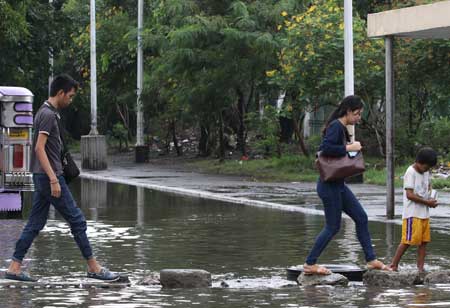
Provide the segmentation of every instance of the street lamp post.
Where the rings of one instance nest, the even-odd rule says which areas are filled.
[[[50,98],[50,87],[53,80],[54,68],[54,62],[53,49],[50,45],[49,48],[48,52],[49,58],[49,69],[48,88],[48,95]],[[52,20],[54,20],[54,15],[53,0],[49,0],[49,3],[51,11],[52,16]]]
[[[97,124],[97,77],[96,66],[96,15],[95,0],[90,0],[90,71],[91,107],[91,126],[90,135],[98,135]]]
[[[97,128],[97,81],[96,74],[97,76],[96,65],[96,17],[95,0],[90,0],[90,78],[91,100],[91,129],[88,135],[82,136],[81,143],[82,168],[85,169],[101,170],[107,168],[107,155],[106,140],[104,135],[99,135]]]
[[[143,119],[142,102],[141,97],[143,85],[143,61],[142,38],[143,16],[143,0],[138,0],[138,20],[137,43],[137,139],[136,146],[141,146],[144,144],[143,139]]]
[[[352,5],[352,0],[344,0],[344,43],[345,81],[345,96],[354,95],[354,66],[353,43],[353,19],[352,14],[353,10]],[[347,182],[356,183],[363,183],[363,178],[362,174],[345,179]],[[350,143],[355,141],[355,125],[348,125],[347,129],[351,137]]]
[[[142,40],[143,18],[144,0],[138,0],[138,18],[137,41],[137,102],[136,106],[137,112],[137,124],[135,152],[135,161],[138,163],[142,163],[148,161],[148,155],[149,151],[148,147],[144,145],[144,139],[143,128],[144,124],[143,115],[142,93],[143,85],[143,55]]]
[[[352,4],[352,0],[344,0],[344,50],[345,72],[345,96],[354,95],[354,76],[353,53],[353,35]],[[350,125],[346,127],[352,137],[352,143],[355,139],[355,132],[354,125]]]

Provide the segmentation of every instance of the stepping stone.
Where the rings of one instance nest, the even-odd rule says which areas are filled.
[[[421,284],[421,278],[418,271],[403,271],[393,272],[377,270],[368,270],[363,276],[363,283],[368,286],[385,287],[400,287],[411,286]]]
[[[450,283],[450,270],[442,270],[440,271],[432,272],[426,275],[424,279],[424,284],[446,284]]]
[[[298,283],[303,286],[307,286],[328,285],[334,285],[347,286],[349,281],[346,277],[340,274],[333,273],[329,275],[305,275],[303,272],[298,278]]]
[[[160,271],[160,281],[162,286],[166,288],[204,288],[211,287],[212,283],[211,274],[205,270],[195,269],[165,269]]]
[[[152,273],[148,275],[147,275],[143,278],[137,282],[137,285],[142,285],[146,286],[153,285],[161,285],[160,278],[158,273]]]
[[[108,288],[113,289],[124,288],[130,286],[131,284],[128,277],[122,277],[118,280],[109,282],[95,279],[87,278],[74,279],[58,280],[40,279],[36,282],[26,282],[18,281],[7,279],[0,279],[0,288],[46,288],[50,289],[61,288],[78,288],[82,289],[99,288]]]

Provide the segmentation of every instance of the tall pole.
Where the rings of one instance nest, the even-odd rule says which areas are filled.
[[[141,97],[143,85],[143,60],[142,39],[143,17],[143,0],[138,0],[138,19],[137,40],[138,44],[137,45],[137,132],[136,136],[137,136],[136,146],[144,146],[143,129],[143,109]]]
[[[48,53],[49,55],[49,71],[48,90],[48,95],[50,98],[50,87],[53,80],[54,70],[54,62],[53,49],[50,45]],[[53,0],[49,0],[49,3],[51,11],[52,16],[52,20],[54,20],[54,15]]]
[[[352,8],[352,0],[344,0],[344,50],[345,72],[345,96],[354,95],[354,76],[353,53],[353,31]],[[355,139],[355,133],[354,125],[348,125],[347,128],[351,137],[352,143]]]
[[[385,67],[386,89],[386,157],[387,179],[386,215],[388,219],[393,219],[395,214],[395,199],[394,176],[394,118],[395,106],[394,83],[394,74],[393,51],[393,37],[385,37]]]
[[[91,91],[91,129],[89,135],[98,135],[97,124],[97,89],[96,66],[96,17],[95,0],[90,0],[90,69],[90,81]]]
[[[104,135],[99,135],[97,128],[97,85],[96,54],[96,17],[95,0],[90,0],[90,74],[91,96],[91,129],[88,135],[82,136],[80,145],[81,155],[81,165],[83,169],[102,170],[107,168],[107,150],[106,139]]]

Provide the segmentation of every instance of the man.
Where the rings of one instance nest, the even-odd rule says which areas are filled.
[[[94,257],[86,232],[86,221],[81,211],[77,206],[63,176],[61,157],[62,149],[58,122],[60,118],[59,110],[68,107],[78,88],[78,83],[66,74],[55,77],[50,87],[50,97],[45,101],[36,114],[34,122],[33,150],[31,160],[31,170],[35,187],[31,212],[27,223],[17,243],[11,263],[4,278],[22,281],[37,281],[21,270],[22,261],[37,234],[44,228],[47,220],[50,204],[52,204],[55,208],[69,224],[74,238],[83,256],[87,260],[88,277],[104,280],[114,280],[119,278],[118,274],[101,267]]]

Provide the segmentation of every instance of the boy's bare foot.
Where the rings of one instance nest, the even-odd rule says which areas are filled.
[[[390,263],[389,267],[391,270],[397,272],[398,270],[398,266],[391,264]]]
[[[419,275],[420,274],[427,273],[425,269],[423,268],[418,268]]]

